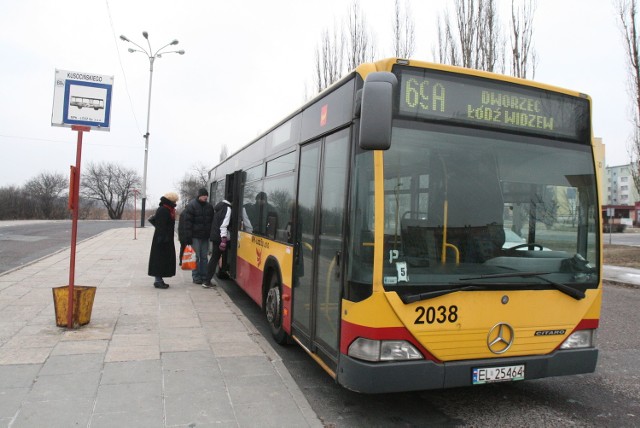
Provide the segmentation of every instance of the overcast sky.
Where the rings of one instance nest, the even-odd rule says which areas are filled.
[[[350,2],[343,0],[242,0],[230,1],[194,0],[173,1],[159,0],[0,0],[0,186],[21,185],[42,171],[67,174],[76,157],[76,133],[67,128],[51,126],[55,69],[114,76],[110,132],[92,131],[83,136],[82,167],[91,162],[113,161],[136,170],[142,177],[150,63],[144,54],[126,52],[130,45],[118,39],[121,34],[146,47],[141,31],[147,31],[154,50],[176,38],[180,43],[174,48],[186,50],[186,55],[168,54],[155,61],[151,104],[147,207],[153,207],[163,193],[177,189],[177,182],[197,164],[210,168],[217,163],[222,143],[233,152],[300,106],[312,85],[314,51],[323,30],[345,20]],[[604,138],[607,165],[628,164],[627,143],[631,131],[625,58],[613,0],[537,0],[534,41],[538,59],[535,80],[589,94],[594,100],[594,135]],[[437,17],[450,2],[442,0],[409,0],[416,31],[415,59],[432,61]],[[360,5],[374,34],[379,59],[391,56],[393,0],[360,0]],[[511,0],[497,0],[502,18],[507,19]]]

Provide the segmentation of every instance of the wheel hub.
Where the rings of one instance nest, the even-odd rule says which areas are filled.
[[[265,308],[267,320],[271,323],[273,323],[278,319],[280,311],[280,293],[278,287],[273,288],[269,289],[267,296]]]

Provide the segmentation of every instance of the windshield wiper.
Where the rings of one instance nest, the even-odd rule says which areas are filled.
[[[482,275],[474,277],[459,278],[460,281],[465,281],[483,279],[519,277],[525,278],[528,277],[534,277],[544,281],[552,285],[557,289],[562,292],[577,300],[581,300],[586,296],[584,292],[570,286],[542,277],[553,272],[510,272],[508,273]]]
[[[463,286],[455,288],[446,289],[430,291],[416,294],[408,295],[400,295],[401,300],[406,304],[429,299],[437,297],[451,293],[461,291],[471,291],[484,290],[488,289],[486,286],[471,285],[467,286]]]

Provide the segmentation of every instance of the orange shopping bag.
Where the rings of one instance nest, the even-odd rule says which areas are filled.
[[[181,266],[182,270],[196,270],[196,255],[191,245],[187,245],[184,250],[182,258],[182,264]]]

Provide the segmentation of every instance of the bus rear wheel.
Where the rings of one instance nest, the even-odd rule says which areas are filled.
[[[267,320],[270,326],[271,332],[274,339],[278,344],[283,344],[287,343],[287,335],[282,325],[282,299],[281,286],[278,280],[278,276],[274,274],[270,277],[265,304],[265,312]]]

